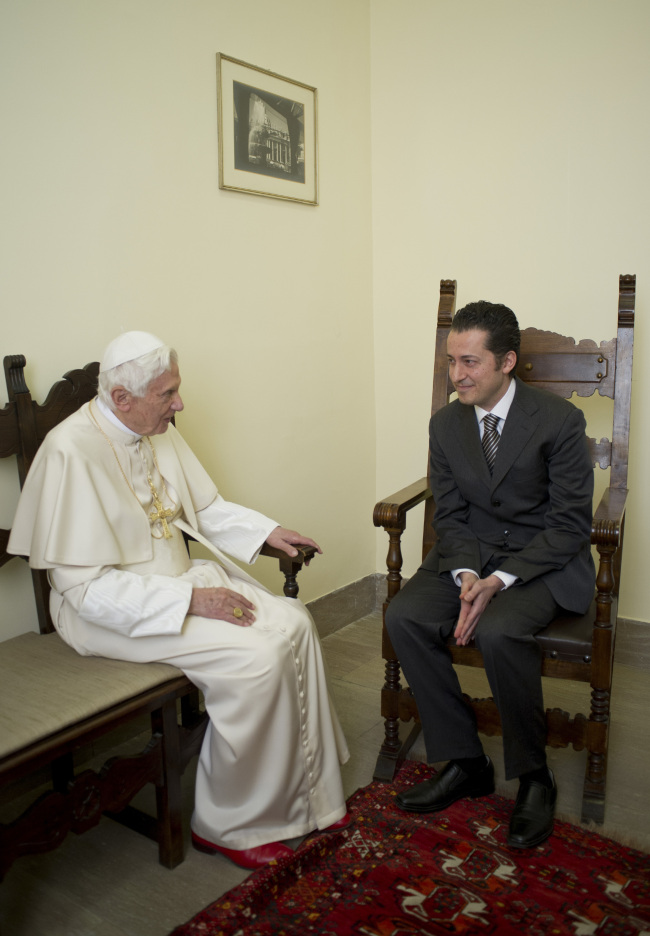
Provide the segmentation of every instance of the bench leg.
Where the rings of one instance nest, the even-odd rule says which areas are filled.
[[[175,700],[170,700],[160,709],[152,714],[152,729],[162,735],[162,776],[156,787],[156,795],[158,827],[159,860],[162,865],[170,869],[175,867],[183,861],[184,855],[182,820],[182,799],[181,782],[182,768],[180,734]]]

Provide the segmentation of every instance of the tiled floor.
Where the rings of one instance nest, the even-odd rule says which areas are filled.
[[[80,837],[71,836],[56,852],[22,859],[13,866],[0,888],[0,936],[163,936],[246,877],[246,873],[220,857],[203,855],[189,848],[184,862],[172,872],[158,866],[156,844],[108,820],[103,820],[97,828]],[[383,682],[383,665],[380,655],[380,614],[374,614],[339,630],[323,641],[333,691],[352,755],[343,772],[346,795],[371,782],[377,752],[383,736],[383,723],[379,715],[379,689]],[[650,767],[650,718],[650,679],[647,670],[616,665],[609,768],[606,833],[650,852],[650,816],[647,774]],[[575,820],[579,809],[585,755],[568,750],[549,751],[549,759],[559,781],[559,815]],[[547,705],[576,710],[571,700],[586,693],[583,684],[556,684],[547,691]],[[517,783],[504,783],[499,739],[485,739],[485,748],[496,764],[498,792],[514,798]],[[472,695],[483,695],[482,671],[463,670],[463,686]],[[188,818],[192,801],[192,776],[188,777],[186,796]],[[411,755],[423,759],[421,744],[417,743]]]

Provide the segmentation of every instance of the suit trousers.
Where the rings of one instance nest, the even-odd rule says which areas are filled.
[[[421,568],[390,602],[386,614],[386,625],[392,644],[417,703],[429,763],[479,756],[482,752],[473,712],[463,699],[460,685],[446,642],[453,632],[460,610],[460,590],[448,571],[442,574]],[[541,650],[534,636],[557,614],[558,605],[542,581],[534,580],[527,583],[519,583],[496,594],[482,614],[475,633],[475,642],[482,655],[491,690],[501,718],[506,779],[511,779],[546,764],[546,724],[541,681]]]

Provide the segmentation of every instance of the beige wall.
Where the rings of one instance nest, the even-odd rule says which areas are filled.
[[[638,319],[631,484],[622,611],[627,616],[649,621],[643,582],[643,519],[649,507],[641,485],[648,444],[641,436],[643,405],[650,392],[644,361],[650,185],[647,174],[650,7],[645,0],[530,0],[276,0],[188,0],[5,0],[0,11],[2,236],[2,353],[26,353],[30,382],[39,398],[64,369],[97,358],[104,344],[123,328],[152,329],[175,344],[180,352],[186,408],[178,423],[225,493],[319,538],[327,552],[303,577],[302,597],[315,598],[383,567],[386,542],[370,525],[374,500],[424,474],[434,315],[440,278],[457,278],[461,303],[480,297],[507,302],[525,326],[535,324],[601,339],[612,336],[618,273],[638,274]],[[317,208],[218,190],[215,58],[218,50],[319,88],[320,204]],[[23,630],[32,605],[28,576],[14,563],[0,571],[0,636]],[[1,466],[0,526],[10,523],[17,494],[11,466]],[[406,572],[415,568],[417,529],[413,529]],[[278,580],[266,563],[256,571],[268,585]]]
[[[648,171],[650,74],[650,5],[644,0],[547,0],[543,4],[525,0],[405,0],[399,6],[399,29],[392,0],[372,0],[372,121],[374,305],[377,427],[377,495],[383,497],[425,474],[433,333],[440,279],[457,279],[460,304],[480,298],[505,302],[517,312],[522,326],[544,327],[580,338],[610,339],[614,334],[619,273],[637,273],[637,319],[629,505],[621,609],[624,616],[650,621],[647,597],[647,524],[650,496],[644,477],[650,446],[642,431],[650,386],[645,350],[650,348],[648,327],[650,176]],[[409,540],[407,572],[416,566],[417,523]],[[385,561],[384,534],[378,538],[377,568]]]
[[[178,348],[186,409],[177,422],[228,498],[248,504],[318,539],[326,553],[302,576],[301,595],[308,601],[374,570],[374,533],[367,525],[374,498],[375,438],[371,301],[369,39],[367,2],[278,0],[274,4],[252,0],[5,0],[0,11],[2,137],[0,176],[4,193],[1,229],[2,353],[24,353],[28,359],[28,379],[39,399],[64,370],[98,358],[105,343],[126,327],[153,330]],[[216,56],[219,51],[319,88],[320,182],[319,207],[218,190],[217,165]],[[2,637],[25,628],[23,609],[33,606],[28,579],[14,562],[0,571]],[[17,493],[7,465],[0,524],[11,522]],[[279,585],[278,571],[261,559],[255,571],[268,585]]]

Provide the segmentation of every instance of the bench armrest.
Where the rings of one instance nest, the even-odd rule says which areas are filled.
[[[281,566],[284,560],[298,564],[301,566],[312,559],[317,553],[316,548],[311,546],[295,546],[299,554],[294,557],[290,557],[287,553],[280,549],[270,546],[265,542],[260,551],[260,555],[280,560]]]
[[[285,575],[284,595],[288,597],[296,598],[298,594],[298,585],[296,579],[298,573],[317,553],[316,548],[311,546],[296,546],[297,552],[296,557],[291,557],[284,551],[264,543],[259,554],[279,560],[280,571]]]

